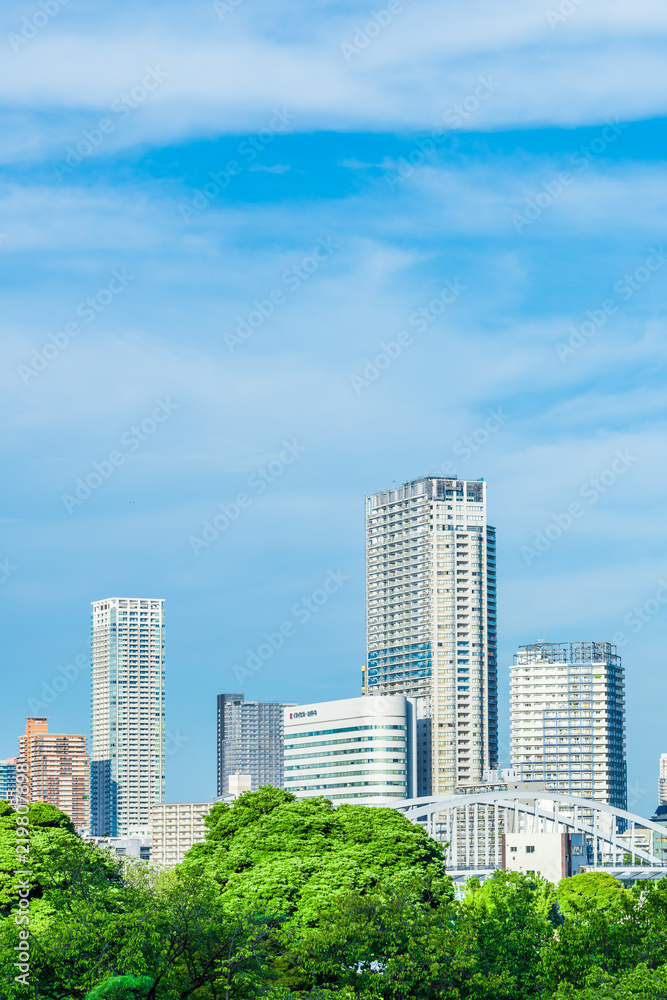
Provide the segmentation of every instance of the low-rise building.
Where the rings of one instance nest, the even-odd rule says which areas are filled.
[[[583,834],[563,832],[543,832],[537,833],[520,832],[504,834],[502,840],[502,869],[507,870],[539,875],[555,883],[578,872],[580,868],[592,863],[591,849]]]
[[[251,791],[252,776],[248,774],[231,774],[228,779],[229,789],[228,794],[203,802],[181,803],[162,803],[154,806],[152,816],[152,846],[151,859],[154,863],[166,867],[171,867],[182,862],[188,850],[195,844],[205,840],[206,832],[205,819],[212,807],[218,802],[232,803],[242,795]]]
[[[130,858],[145,861],[151,861],[151,848],[152,846],[150,837],[88,837],[87,841],[93,843],[101,848],[111,850],[120,858]]]

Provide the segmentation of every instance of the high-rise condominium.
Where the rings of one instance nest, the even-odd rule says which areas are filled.
[[[659,805],[663,805],[667,804],[667,754],[662,754],[660,758],[659,783]]]
[[[367,661],[361,690],[370,695],[404,694],[417,702],[417,795],[452,793],[459,782],[480,781],[485,770],[497,768],[498,749],[497,722],[496,582],[495,530],[486,522],[486,483],[448,477],[428,476],[370,496],[366,501],[367,567]]]
[[[44,717],[31,717],[26,719],[26,734],[19,736],[19,749],[18,768],[28,775],[28,801],[49,803],[60,809],[70,817],[78,832],[89,829],[89,760],[86,750],[86,737],[82,734],[73,735],[48,732],[48,720]]]
[[[228,693],[218,695],[217,704],[217,787],[219,796],[228,795],[230,775],[251,775],[251,786],[252,792],[265,785],[283,787],[283,709],[290,706],[283,703],[246,701],[242,693]]]
[[[165,650],[164,601],[159,599],[112,598],[93,602],[92,621],[92,700],[91,833],[98,836],[108,835],[121,837],[150,835],[152,805],[164,801],[165,771]]]
[[[616,647],[606,642],[542,643],[520,646],[510,670],[511,763],[521,780],[543,780],[549,788],[626,809],[627,781],[625,755],[624,673]]]

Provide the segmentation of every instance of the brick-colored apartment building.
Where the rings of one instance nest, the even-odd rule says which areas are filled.
[[[48,720],[44,717],[29,717],[26,721],[26,733],[19,738],[19,764],[27,764],[29,784],[29,801],[50,803],[69,815],[77,831],[87,830],[89,825],[89,758],[86,752],[86,735],[58,734],[48,732]]]

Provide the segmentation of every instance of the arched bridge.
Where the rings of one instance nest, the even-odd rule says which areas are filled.
[[[619,870],[640,869],[642,877],[661,877],[667,874],[667,824],[660,825],[624,810],[588,799],[548,790],[507,789],[491,791],[386,801],[393,807],[402,812],[413,822],[423,824],[431,836],[446,844],[446,864],[449,871],[492,870],[501,866],[503,833],[582,833],[591,867]]]

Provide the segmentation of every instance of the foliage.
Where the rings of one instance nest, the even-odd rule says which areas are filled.
[[[619,882],[611,874],[599,871],[579,874],[562,880],[559,885],[558,896],[558,901],[561,908],[565,913],[574,914],[588,909],[590,902],[597,909],[605,909],[615,906],[620,900],[620,894],[625,891]]]
[[[667,961],[667,886],[666,881],[637,883],[632,890],[627,890],[608,873],[598,872],[578,875],[559,883],[557,897],[565,917],[564,924],[542,961],[552,983],[568,982],[582,988],[588,976],[596,970],[614,977],[645,962],[654,967]]]
[[[656,969],[649,969],[645,964],[641,964],[617,979],[597,969],[591,971],[583,988],[576,989],[570,984],[564,982],[553,996],[553,1000],[667,1000],[667,966],[662,966]]]
[[[333,805],[325,799],[297,800],[287,792],[268,788],[241,797],[234,805],[216,804],[208,818],[206,842],[191,849],[184,863],[169,873],[117,858],[77,837],[65,815],[40,803],[30,810],[30,994],[45,1000],[526,1000],[667,1000],[667,880],[638,882],[630,890],[602,872],[577,875],[554,886],[539,877],[500,871],[482,883],[472,878],[459,899],[444,871],[441,847],[392,809]],[[18,1000],[26,996],[26,987],[14,981],[19,929],[14,881],[16,837],[14,810],[0,802],[0,998]]]
[[[394,809],[344,805],[336,808],[325,798],[297,799],[288,792],[268,787],[240,797],[232,806],[217,804],[209,813],[207,839],[188,853],[183,868],[199,875],[206,873],[218,884],[226,902],[233,910],[244,904],[305,925],[316,925],[323,915],[352,893],[368,892],[390,880],[396,887],[412,881],[417,874],[427,878],[435,895],[451,896],[451,882],[444,874],[441,847]]]
[[[540,992],[536,972],[540,966],[542,952],[554,939],[554,927],[558,922],[555,888],[544,879],[515,872],[498,871],[480,886],[473,884],[463,903],[461,924],[469,941],[476,971],[486,977],[502,969],[507,970],[507,981],[499,995],[530,997]]]
[[[150,977],[146,976],[137,977],[129,975],[111,977],[96,987],[87,994],[86,1000],[145,1000],[154,984],[154,980]]]
[[[77,856],[84,867],[91,862],[91,856],[86,846],[76,834],[68,816],[52,805],[38,802],[28,807],[29,853],[26,857],[17,852],[17,827],[15,810],[5,802],[0,801],[0,915],[6,914],[15,900],[13,889],[16,868],[28,868],[32,871],[30,896],[34,900],[42,897],[47,886],[54,887],[59,880],[64,888],[67,884],[66,868],[71,876],[75,868],[71,855]],[[103,864],[102,856],[98,855],[94,864],[105,869],[109,878],[115,870]]]

